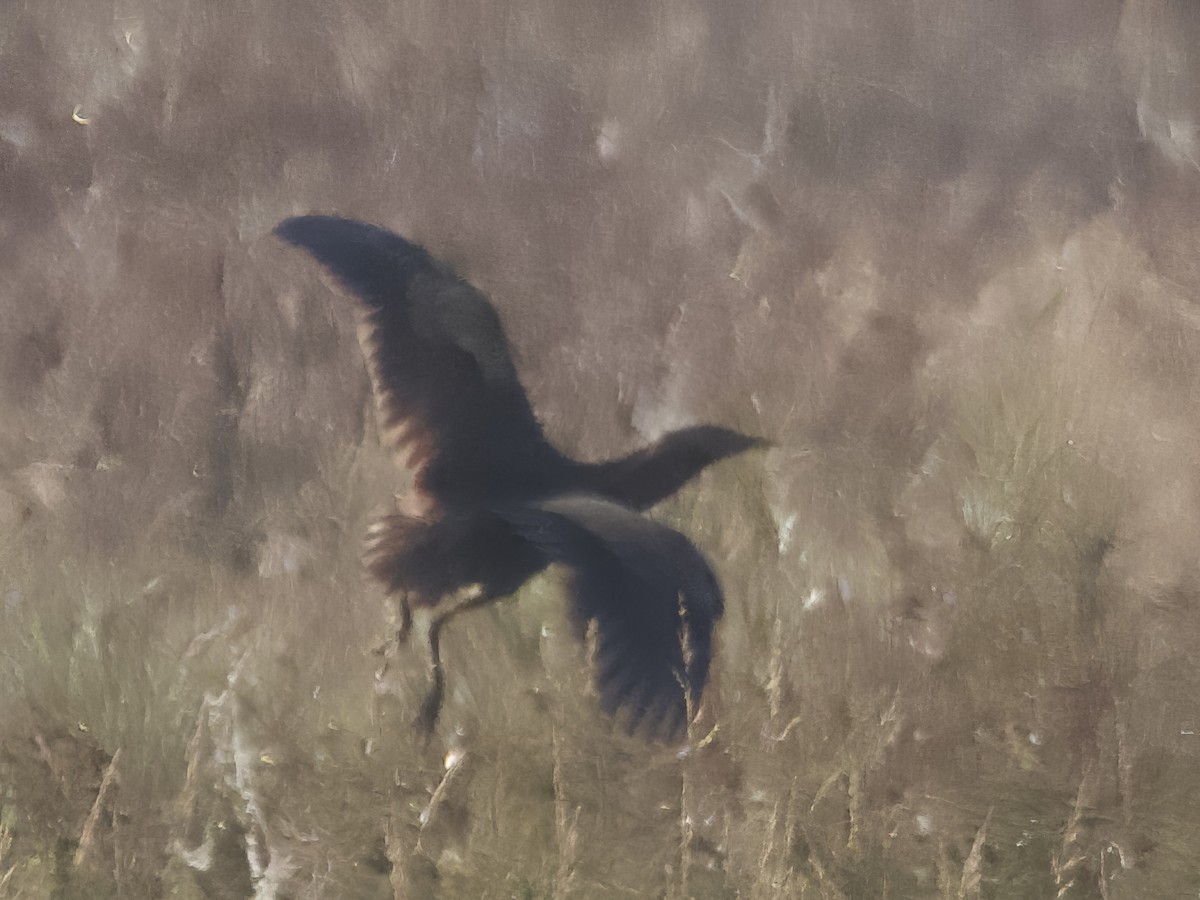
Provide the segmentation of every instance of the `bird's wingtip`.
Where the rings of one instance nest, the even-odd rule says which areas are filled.
[[[305,214],[286,218],[277,224],[272,231],[275,236],[295,246],[302,247],[307,246],[322,233],[328,231],[330,227],[339,225],[365,227],[362,223],[336,216],[313,214]]]
[[[302,215],[284,219],[273,230],[274,235],[289,244],[306,252],[329,271],[346,288],[371,306],[382,303],[397,290],[402,290],[414,273],[427,269],[433,264],[427,253],[419,246],[385,228],[353,219],[331,215]]]
[[[423,258],[425,253],[421,246],[384,227],[347,217],[325,214],[305,214],[284,219],[274,227],[273,234],[287,243],[310,252],[328,264],[326,257],[340,257],[347,253],[362,257],[369,255],[395,256],[412,255]]]
[[[271,232],[274,236],[290,243],[292,242],[292,234],[298,223],[304,220],[307,216],[293,216],[282,220],[275,225]]]

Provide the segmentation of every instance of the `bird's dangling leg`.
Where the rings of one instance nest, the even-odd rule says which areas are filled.
[[[395,634],[373,649],[372,653],[377,656],[387,657],[406,642],[412,630],[412,611],[407,592],[401,591],[397,593],[398,607],[399,626]]]
[[[412,626],[412,611],[407,592],[401,592],[398,599],[399,627],[394,637],[395,642],[397,646],[404,644],[407,640],[411,632]]]
[[[464,612],[485,606],[497,601],[506,595],[484,591],[478,595],[465,599],[452,608],[433,619],[430,624],[428,634],[432,683],[414,723],[415,727],[426,737],[432,733],[443,703],[444,695],[445,677],[440,657],[440,630],[453,618]]]

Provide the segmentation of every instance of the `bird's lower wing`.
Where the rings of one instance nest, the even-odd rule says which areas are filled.
[[[684,536],[625,507],[593,496],[574,496],[498,511],[520,534],[553,560],[571,568],[572,616],[581,627],[596,622],[595,677],[603,707],[632,733],[655,739],[675,740],[685,735],[689,712],[697,704],[708,678],[713,626],[724,610],[719,587],[703,557]]]

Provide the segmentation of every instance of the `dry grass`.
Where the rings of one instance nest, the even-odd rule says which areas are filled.
[[[1197,885],[1200,534],[1199,214],[1188,133],[1196,24],[1170,3],[965,4],[951,17],[930,3],[625,4],[256,0],[230,5],[121,2],[7,4],[0,25],[0,431],[0,897],[817,898],[1179,898]],[[714,678],[686,754],[614,735],[598,711],[552,575],[526,586],[518,600],[456,620],[444,638],[448,701],[437,739],[423,746],[409,728],[427,665],[414,645],[381,674],[371,651],[389,631],[387,602],[364,578],[357,555],[366,523],[398,486],[370,425],[367,385],[348,306],[267,235],[280,218],[308,210],[348,213],[395,227],[451,260],[497,300],[535,406],[564,449],[600,458],[683,421],[715,421],[771,436],[779,448],[722,465],[653,513],[696,539],[727,587]]]
[[[333,572],[271,579],[209,577],[160,556],[155,588],[130,592],[121,585],[151,582],[151,572],[125,564],[117,577],[83,567],[40,583],[46,600],[8,614],[3,871],[5,897],[32,896],[46,883],[104,895],[309,896],[422,896],[724,896],[901,897],[1124,896],[1191,878],[1193,863],[1178,848],[1188,825],[1136,800],[1141,792],[1198,790],[1183,757],[1143,735],[1130,746],[1131,714],[1155,701],[1153,684],[1117,680],[1115,672],[1137,671],[1122,605],[1137,602],[1097,568],[1096,541],[1114,527],[1079,506],[1112,507],[1110,485],[1030,425],[969,419],[974,469],[958,469],[948,487],[961,500],[963,544],[946,588],[899,611],[852,592],[858,574],[850,569],[824,599],[780,590],[780,566],[751,546],[724,555],[732,609],[724,626],[711,724],[693,734],[690,753],[641,746],[606,730],[582,672],[587,649],[569,644],[553,578],[537,583],[517,603],[467,619],[448,641],[449,702],[441,737],[423,749],[407,725],[423,683],[423,663],[414,647],[403,650],[383,685],[368,652],[385,624],[347,551]],[[758,460],[728,465],[664,514],[701,523],[720,508],[734,521],[754,521],[752,493],[731,500],[731,485],[758,478]],[[354,619],[331,627],[331,596],[353,596]],[[808,549],[790,577],[805,580],[829,565]]]

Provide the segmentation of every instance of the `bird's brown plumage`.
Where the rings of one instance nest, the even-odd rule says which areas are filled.
[[[638,513],[674,492],[712,462],[764,443],[725,428],[700,426],[672,433],[648,448],[609,463],[583,464],[564,456],[547,441],[518,378],[500,319],[487,298],[418,246],[382,228],[331,216],[305,216],[285,220],[275,233],[308,252],[360,301],[360,335],[376,397],[382,436],[413,475],[417,501],[410,509],[384,516],[368,540],[367,567],[404,604],[436,606],[443,598],[478,585],[471,608],[507,595],[553,561],[571,568],[571,611],[581,633],[594,621],[598,636],[596,676],[603,707],[629,729],[650,737],[679,737],[707,681],[714,625],[724,611],[721,590],[702,554],[682,535]],[[442,675],[437,647],[441,628],[457,608],[435,618],[429,635],[436,683],[424,707],[424,723],[431,727],[441,703]]]

